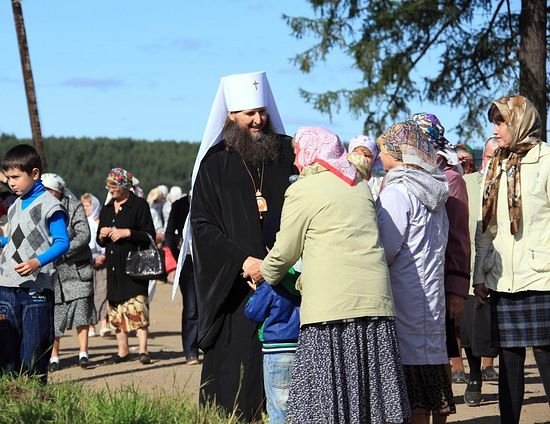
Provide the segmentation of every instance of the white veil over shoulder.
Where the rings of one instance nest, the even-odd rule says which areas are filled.
[[[258,108],[266,108],[273,131],[278,134],[284,134],[285,130],[270,86],[265,72],[251,72],[253,73],[234,74],[222,77],[213,103],[196,159],[193,167],[191,188],[193,188],[201,163],[208,150],[221,141],[223,128],[229,113]],[[190,211],[183,229],[183,238],[174,280],[172,299],[174,299],[176,294],[181,271],[186,255],[191,253],[191,234]]]

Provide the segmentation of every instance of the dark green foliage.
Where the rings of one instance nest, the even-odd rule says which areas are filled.
[[[86,138],[64,138],[50,137],[44,139],[48,165],[48,172],[54,172],[62,176],[71,190],[77,195],[88,191],[103,199],[105,195],[105,179],[110,169],[114,167],[121,167],[130,171],[140,180],[140,185],[146,192],[159,184],[164,184],[168,186],[179,185],[185,192],[189,190],[192,169],[199,147],[198,143],[167,141],[159,141],[151,142],[128,139]],[[0,153],[2,157],[7,150],[16,144],[23,143],[31,144],[31,140],[23,139],[18,139],[10,135],[0,134]]]
[[[361,71],[362,79],[357,88],[347,87],[322,93],[301,91],[302,96],[318,110],[330,115],[345,105],[357,116],[366,116],[365,131],[379,134],[389,123],[411,112],[407,106],[413,100],[429,101],[450,106],[463,106],[466,111],[457,130],[459,136],[470,136],[483,130],[484,115],[492,99],[518,91],[519,65],[519,15],[510,9],[510,2],[503,0],[404,0],[309,0],[316,18],[283,16],[296,38],[312,37],[317,42],[292,60],[304,72],[309,73],[317,62],[329,60],[330,51],[341,50],[351,58],[354,67]],[[348,79],[343,79],[342,85],[349,85]]]

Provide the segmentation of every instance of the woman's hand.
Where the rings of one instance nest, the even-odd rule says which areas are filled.
[[[476,297],[481,304],[485,304],[488,300],[489,296],[489,291],[487,288],[485,283],[479,283],[481,284],[476,284],[474,287],[474,293]]]
[[[110,237],[110,232],[111,234],[112,228],[110,227],[103,227],[100,229],[99,236],[100,240],[105,240],[105,239]]]
[[[112,228],[109,236],[113,242],[117,242],[119,240],[130,237],[131,233],[130,229],[126,229]]]
[[[262,261],[261,259],[256,258],[249,256],[245,261],[242,266],[243,272],[242,276],[245,278],[251,278],[253,283],[258,282],[263,280],[263,276],[262,276],[260,268]]]
[[[104,264],[106,259],[105,255],[98,255],[94,260],[93,268],[97,269],[101,268]]]
[[[448,293],[447,296],[447,311],[450,318],[454,320],[459,320],[461,316],[463,308],[464,308],[465,300],[463,297],[453,294]]]

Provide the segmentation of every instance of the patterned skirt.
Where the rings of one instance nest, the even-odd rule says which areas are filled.
[[[149,327],[149,313],[148,298],[142,295],[138,295],[122,303],[110,303],[110,308],[108,316],[110,326],[114,330],[119,330],[125,333],[135,330]]]
[[[523,347],[550,346],[550,291],[527,291],[515,293],[507,293],[491,291],[490,297],[492,321],[492,329],[493,345],[503,347]]]
[[[450,374],[448,364],[442,365],[405,365],[403,366],[411,408],[412,410],[419,409],[438,413],[442,415],[454,414],[456,411],[453,395]]]
[[[301,328],[295,359],[287,408],[287,422],[304,424],[333,423],[407,423],[410,415],[409,403],[401,363],[394,319],[361,318],[350,321],[307,325]]]
[[[88,297],[84,298],[80,298],[69,302],[54,305],[54,322],[55,336],[59,337],[63,336],[64,332],[68,329],[76,328],[82,326],[93,325],[97,323],[96,314],[92,297]]]

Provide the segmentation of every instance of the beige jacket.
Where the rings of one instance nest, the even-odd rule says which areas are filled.
[[[507,203],[507,180],[504,172],[502,172],[498,195],[496,218],[490,224],[486,233],[482,233],[480,223],[476,235],[476,255],[474,275],[474,284],[485,283],[489,289],[501,292],[512,293],[529,290],[540,291],[550,291],[550,147],[545,143],[541,143],[529,151],[521,161],[521,180],[522,214],[519,231],[514,237],[510,232],[510,222]],[[505,160],[501,166],[505,167]]]
[[[302,293],[301,324],[306,324],[368,316],[394,316],[394,310],[388,269],[379,239],[377,220],[372,195],[365,180],[350,186],[320,165],[315,164],[305,168],[298,181],[287,189],[282,213],[281,226],[274,246],[262,263],[261,271],[266,281],[272,284],[278,283],[289,269],[301,256],[303,261],[302,273],[296,286]]]

